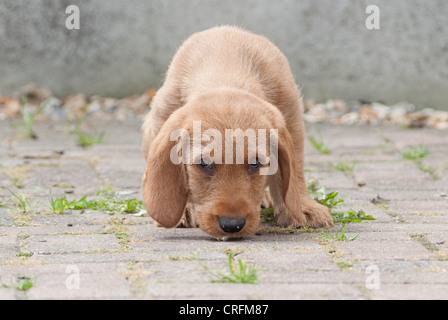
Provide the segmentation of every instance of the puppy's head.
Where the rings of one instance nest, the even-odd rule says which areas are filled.
[[[289,137],[282,137],[287,133],[281,113],[273,106],[254,96],[236,90],[218,90],[195,98],[171,115],[164,125],[152,144],[147,157],[147,165],[143,183],[143,188],[145,203],[148,213],[164,227],[173,227],[177,225],[183,214],[187,200],[191,201],[196,219],[201,229],[216,238],[241,237],[255,232],[260,222],[260,202],[270,174],[280,174],[282,178],[284,195],[288,187],[290,167],[288,149],[282,141]]]

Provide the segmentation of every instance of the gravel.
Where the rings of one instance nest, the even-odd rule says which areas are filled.
[[[0,95],[0,120],[10,118],[21,118],[23,105],[37,113],[40,107],[45,106],[36,119],[41,120],[63,120],[76,121],[87,117],[125,121],[130,118],[142,118],[149,109],[150,102],[157,90],[149,89],[140,95],[118,99],[107,97],[94,96],[88,97],[80,93],[61,98],[54,96],[48,88],[38,88],[33,85],[28,85],[16,93],[9,95]],[[313,100],[305,100],[304,121],[312,123],[318,122],[349,125],[391,125],[412,128],[425,128],[448,129],[448,112],[429,108],[422,109],[404,101],[394,105],[387,105],[377,102],[353,101],[345,101],[338,99],[331,99],[323,103],[317,103]]]

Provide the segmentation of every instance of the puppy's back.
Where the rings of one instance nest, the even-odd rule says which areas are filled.
[[[246,31],[237,27],[221,26],[200,32],[193,35],[185,41],[173,60],[167,75],[167,81],[171,76],[178,80],[182,90],[182,100],[187,101],[190,95],[198,94],[217,87],[230,87],[245,90],[271,102],[275,102],[278,88],[286,84],[295,86],[292,74],[287,59],[277,47],[265,37]]]
[[[265,37],[249,32],[237,27],[227,26],[221,26],[193,34],[182,45],[174,57],[169,67],[164,84],[158,91],[151,105],[151,111],[142,127],[144,136],[155,136],[169,116],[195,96],[200,95],[217,88],[229,88],[243,90],[253,94],[277,107],[284,116],[287,123],[293,123],[300,120],[303,107],[299,90],[296,85],[287,59],[277,47]],[[148,149],[144,146],[144,150]]]

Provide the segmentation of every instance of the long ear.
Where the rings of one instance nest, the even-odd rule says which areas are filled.
[[[283,198],[285,201],[287,192],[289,187],[292,170],[293,163],[292,158],[293,160],[293,149],[294,151],[292,140],[290,134],[286,128],[279,129],[278,152],[278,162],[280,170],[281,177],[282,183],[281,182],[282,188],[282,192]]]
[[[182,217],[186,204],[188,194],[185,181],[182,163],[178,164],[174,164],[170,158],[171,149],[175,147],[176,141],[170,141],[171,132],[179,128],[177,116],[172,115],[164,124],[152,143],[147,155],[146,162],[146,168],[143,180],[143,195],[146,209],[149,215],[156,221],[164,227],[169,228],[175,227]]]

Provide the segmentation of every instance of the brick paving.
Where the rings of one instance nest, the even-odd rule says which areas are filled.
[[[56,215],[48,208],[50,191],[55,195],[65,195],[69,201],[86,195],[90,198],[102,198],[96,193],[106,187],[120,194],[121,199],[132,198],[142,199],[140,185],[145,163],[140,151],[139,121],[118,122],[102,121],[92,124],[92,131],[106,133],[104,142],[88,148],[80,148],[64,123],[35,123],[38,140],[17,138],[18,129],[6,121],[0,121],[0,299],[448,299],[448,131],[432,129],[406,129],[394,127],[343,126],[308,124],[309,132],[324,141],[331,151],[329,155],[321,154],[306,141],[306,177],[331,191],[337,191],[344,200],[341,210],[363,210],[377,220],[349,224],[346,233],[347,239],[358,235],[354,241],[337,241],[334,236],[341,226],[326,230],[290,230],[263,223],[258,233],[241,240],[219,242],[197,229],[159,229],[150,218],[118,213],[112,214],[98,210],[68,211]],[[238,253],[235,257],[258,269],[258,284],[216,283],[210,270],[227,270],[228,249]],[[402,152],[420,143],[431,152],[419,163],[402,158]],[[8,189],[25,196],[35,205],[27,214],[21,212]],[[331,165],[340,162],[355,163],[353,171],[340,172]],[[17,284],[24,279],[31,279],[34,285],[27,290],[19,290]]]

